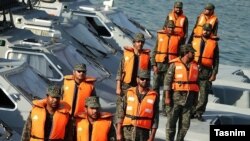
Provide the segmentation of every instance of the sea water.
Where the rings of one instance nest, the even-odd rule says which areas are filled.
[[[183,8],[184,14],[188,17],[189,23],[189,36],[196,21],[197,16],[200,14],[207,2],[212,2],[215,6],[215,12],[218,17],[219,21],[218,35],[220,38],[219,42],[220,56],[220,63],[228,65],[240,66],[250,68],[250,11],[249,13],[250,1],[248,0],[183,0]],[[125,13],[127,15],[132,18],[151,31],[152,34],[156,35],[157,30],[161,29],[164,23],[167,13],[173,10],[174,0],[114,0],[114,6],[121,8]],[[102,3],[104,0],[91,0],[91,2],[96,3]]]

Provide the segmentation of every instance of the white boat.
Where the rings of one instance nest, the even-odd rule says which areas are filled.
[[[148,40],[145,44],[145,48],[152,48],[152,42],[147,42],[154,37],[147,29],[135,21],[130,18],[122,11],[118,8],[113,6],[113,0],[103,2],[103,5],[96,5],[87,0],[81,0],[59,1],[55,1],[51,0],[50,2],[41,0],[39,3],[35,4],[34,8],[46,11],[48,14],[53,15],[60,16],[64,22],[76,22],[73,27],[67,29],[68,33],[73,37],[76,38],[80,35],[85,35],[82,33],[80,34],[75,31],[82,31],[81,27],[85,27],[94,34],[99,36],[106,40],[109,44],[117,49],[123,50],[123,47],[132,44],[132,38],[135,33],[139,32],[143,33]]]
[[[71,66],[74,64],[66,62],[72,62],[73,59],[65,59],[78,56],[76,52],[80,52],[85,55],[79,55],[79,58],[87,58],[78,60],[81,61],[85,60],[86,65],[96,68],[90,68],[88,71],[98,78],[100,83],[96,84],[99,94],[102,98],[101,103],[105,110],[114,111],[116,97],[115,94],[115,76],[119,61],[122,54],[122,46],[132,44],[131,37],[135,32],[138,32],[138,28],[134,29],[127,24],[123,25],[123,23],[127,23],[127,17],[123,15],[124,13],[111,5],[107,7],[94,5],[87,1],[80,1],[60,2],[52,0],[54,3],[49,3],[43,2],[51,0],[41,0],[40,3],[34,3],[36,9],[44,9],[47,13],[60,16],[59,20],[47,19],[43,17],[34,17],[40,14],[30,14],[35,11],[21,11],[29,13],[27,17],[22,14],[17,12],[14,19],[15,25],[19,28],[25,27],[34,33],[39,34],[44,33],[57,36],[59,32],[63,38],[57,43],[51,45],[49,41],[52,38],[44,37],[39,37],[34,35],[29,32],[22,30],[8,30],[9,34],[1,34],[7,46],[1,48],[5,48],[4,57],[8,56],[8,53],[25,52],[32,54],[46,53],[50,52],[48,56],[44,58],[50,58],[49,56],[53,56],[50,63],[58,59],[56,64],[50,65],[55,69],[61,70],[62,66]],[[224,65],[220,65],[219,72],[217,79],[213,84],[213,93],[210,94],[206,112],[204,113],[205,122],[201,122],[196,120],[191,120],[191,126],[185,138],[188,141],[209,141],[209,131],[210,125],[227,124],[233,125],[236,124],[250,124],[249,116],[250,112],[249,108],[250,104],[249,84],[250,72],[247,68],[235,67]],[[10,80],[6,81],[6,76],[1,77],[1,86],[5,81],[6,85],[0,89],[7,92],[4,88],[7,87],[10,94],[14,93],[12,97],[16,97],[15,93],[19,94],[21,90],[15,87],[23,80],[18,78],[19,81]],[[155,139],[159,141],[165,140],[165,127],[167,118],[160,115],[160,122]],[[18,114],[6,111],[0,113],[0,117],[8,114],[12,117],[3,121],[16,121],[13,118]],[[23,117],[27,117],[28,107],[24,112],[20,109]],[[12,57],[6,57],[17,59],[25,55],[12,55]],[[57,50],[63,50],[67,48],[66,52],[74,52],[65,56],[65,51],[57,52]],[[78,44],[88,44],[83,48],[78,48]],[[99,45],[92,44],[96,40],[100,40]],[[20,125],[17,130],[19,134],[22,127]],[[46,75],[47,73],[38,68],[36,69],[42,72]],[[106,46],[104,41],[107,41],[110,45]],[[36,53],[31,53],[31,49],[37,51]],[[61,80],[61,75],[55,75],[59,76],[57,81]],[[16,127],[10,122],[10,127]],[[151,38],[149,33],[144,34]],[[25,103],[30,103],[30,100],[26,100]],[[1,74],[7,74],[4,70]],[[49,64],[47,70],[51,69]],[[100,28],[94,24],[99,25],[100,22]],[[82,35],[86,39],[80,38]],[[65,41],[69,40],[72,44]],[[47,82],[44,82],[44,88]],[[35,83],[29,85],[32,87]],[[17,71],[9,71],[13,73]],[[42,75],[38,75],[40,79]],[[44,13],[39,15],[44,16]],[[86,32],[88,34],[81,34]],[[35,61],[34,65],[38,63]],[[69,73],[71,69],[68,69]],[[17,108],[21,108],[19,105]],[[21,75],[16,75],[20,77]]]

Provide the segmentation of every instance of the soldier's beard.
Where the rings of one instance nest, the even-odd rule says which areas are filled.
[[[147,82],[143,83],[139,83],[139,86],[143,88],[147,88],[149,85],[149,83]]]

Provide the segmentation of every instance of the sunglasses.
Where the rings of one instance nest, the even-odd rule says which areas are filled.
[[[144,41],[139,40],[137,41],[134,42],[139,42],[144,43]]]
[[[142,81],[149,80],[148,78],[138,78]]]
[[[78,73],[86,73],[86,71],[77,70]]]

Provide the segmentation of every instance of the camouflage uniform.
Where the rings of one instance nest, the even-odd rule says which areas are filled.
[[[31,111],[28,117],[24,126],[22,134],[21,141],[30,141],[31,137],[31,132],[32,128],[40,128],[38,127],[32,127],[32,122]],[[46,110],[46,121],[44,127],[44,139],[47,140],[48,140],[52,128],[53,118],[53,114],[48,113],[48,110]],[[56,97],[60,98],[61,96],[61,88],[56,85],[51,85],[48,87],[47,94],[48,95],[52,97]],[[60,104],[60,107],[62,107],[65,105]],[[66,130],[65,133],[68,131],[66,127],[65,126]],[[63,141],[59,139],[58,139],[58,141]],[[69,105],[68,106],[69,108]]]
[[[183,40],[182,38],[181,44],[185,44],[186,40],[188,36],[188,19],[185,15],[185,19],[183,27],[184,35],[185,33]],[[174,7],[178,7],[182,9],[183,7],[183,3],[181,2],[175,2]],[[165,24],[166,26],[169,21],[169,16],[167,16],[164,23],[163,29],[165,28]]]
[[[172,107],[169,113],[168,114],[168,118],[166,126],[166,141],[174,141],[175,136],[176,132],[176,124],[178,120],[178,131],[176,141],[184,141],[184,138],[190,126],[191,112],[195,97],[198,93],[199,92],[189,91],[174,91],[171,96],[171,101]],[[168,70],[164,80],[164,90],[169,91],[171,91],[174,78],[175,74],[175,63],[171,63]],[[189,67],[188,65],[185,66]]]
[[[85,123],[89,122],[89,127],[88,132],[89,130],[89,134],[88,136],[89,140],[92,140],[92,133],[94,131],[98,131],[94,127],[95,122],[97,125],[98,123],[98,121],[112,121],[112,117],[113,116],[108,116],[112,114],[111,113],[105,112],[100,112],[100,115],[98,119],[96,119],[91,125],[87,117],[87,114],[85,113],[79,113],[77,118],[76,119],[76,126],[78,121],[79,123],[81,120],[86,121]],[[87,98],[86,97],[85,106],[93,108],[97,108],[98,111],[100,111],[101,106],[99,101],[99,97],[95,96],[91,96]],[[107,139],[110,141],[115,141],[116,139],[116,132],[115,127],[113,123],[113,121],[109,130],[107,133]],[[81,134],[82,133],[87,136],[85,133],[80,131]],[[100,116],[102,115],[106,115],[104,117]],[[79,132],[79,130],[76,129],[77,132]],[[77,141],[79,140],[81,139],[77,139]],[[83,115],[83,117],[80,116]],[[97,138],[99,137],[94,137]],[[99,135],[98,133],[97,135]]]
[[[159,95],[160,93],[160,87],[164,85],[163,84],[164,78],[167,72],[169,65],[168,54],[166,57],[164,61],[165,62],[156,62],[155,57],[157,53],[158,47],[158,36],[157,39],[156,44],[154,50],[151,55],[151,65],[153,66],[157,66],[158,70],[158,72],[156,73],[154,73],[153,82],[153,87],[152,87]],[[170,107],[165,105],[165,95],[163,91],[162,100],[162,110],[163,114],[167,114],[169,112],[170,108]],[[176,27],[175,26],[173,21],[169,21],[165,27],[172,28]],[[180,43],[178,43],[177,50],[179,50]],[[170,34],[169,37],[174,36]],[[178,52],[177,54],[179,54]]]
[[[188,43],[191,43],[193,39],[194,35],[194,29],[197,27],[200,16],[200,14],[197,18],[195,25],[189,38]],[[215,36],[217,36],[218,29],[218,25],[219,23],[218,18],[215,22],[215,23],[212,29],[212,34]],[[215,8],[215,6],[211,3],[207,3],[204,8],[205,9],[210,10],[214,10]]]
[[[150,134],[150,130],[145,128],[138,127],[132,126],[134,125],[130,125],[128,126],[124,126],[122,127],[123,135],[125,141],[145,141],[149,139]],[[117,107],[118,112],[115,114],[117,114],[117,118],[116,123],[122,123],[122,122],[126,115],[127,99],[127,97],[125,93],[123,102]],[[156,100],[154,104],[154,108],[153,111],[154,115],[152,121],[152,128],[158,128],[159,118],[159,98],[156,98]],[[136,90],[136,94],[140,102],[146,95],[147,94],[140,94],[137,88]],[[149,88],[148,89],[149,91]]]
[[[81,84],[77,84],[75,81],[74,84],[75,82],[74,89],[74,93],[72,94],[74,97],[71,109],[70,119],[67,126],[67,129],[71,131],[72,132],[66,132],[66,137],[65,137],[67,141],[74,141],[76,140],[75,129],[75,119],[74,115],[76,104],[78,91],[79,89],[79,85]],[[82,71],[86,73],[87,69],[85,64],[83,64],[79,63],[81,64],[76,64],[74,67],[74,71]],[[96,96],[96,92],[95,87],[94,87],[91,93],[91,96]],[[64,85],[62,88],[62,93],[64,98]]]
[[[213,75],[215,75],[216,76],[218,72],[219,62],[219,50],[218,43],[216,43],[216,46],[214,52],[213,60],[213,64],[211,68],[204,66],[201,63],[201,59],[200,57],[198,62],[199,66],[199,71],[200,69],[199,76],[199,81],[200,91],[197,105],[193,113],[194,116],[200,118],[205,111],[208,100],[208,97],[209,93],[212,93],[212,81],[209,81],[210,77]],[[203,27],[204,30],[212,30],[212,26],[209,24],[205,24]],[[206,44],[206,43],[202,37],[202,40],[200,45],[201,51],[203,47],[203,51]]]
[[[116,78],[117,82],[119,80],[121,81],[121,87],[122,91],[120,95],[117,95],[117,99],[116,103],[118,108],[118,104],[119,106],[123,101],[124,94],[126,94],[127,90],[132,87],[135,87],[137,84],[136,80],[139,64],[139,55],[135,54],[134,55],[134,60],[132,76],[131,81],[129,84],[127,83],[122,82],[123,80],[122,76],[124,69],[124,64],[125,60],[124,55],[121,59],[119,67],[117,73]],[[145,42],[145,39],[143,34],[142,33],[139,33],[135,34],[135,36],[133,40],[136,41],[141,41]],[[116,111],[117,112],[120,110],[117,108]],[[150,70],[150,63],[148,67]],[[116,117],[115,118],[116,120]]]

